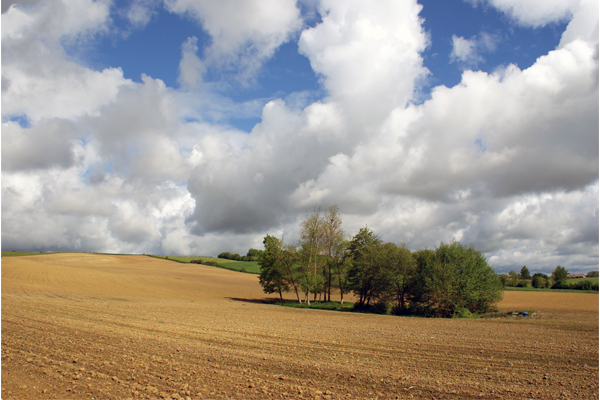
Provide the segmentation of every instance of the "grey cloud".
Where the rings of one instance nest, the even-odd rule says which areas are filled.
[[[29,170],[53,168],[69,168],[75,163],[75,155],[72,148],[74,140],[80,132],[75,124],[67,120],[53,119],[41,121],[30,128],[21,128],[16,122],[4,125],[2,137],[2,170]]]
[[[18,5],[22,5],[29,6],[34,5],[40,2],[42,0],[21,0],[17,1],[9,0],[2,0],[1,5],[1,12],[2,14],[6,13],[13,4]]]

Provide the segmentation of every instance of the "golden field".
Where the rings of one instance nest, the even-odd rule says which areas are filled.
[[[2,258],[2,399],[80,399],[291,398],[333,399],[354,398],[506,398],[581,399],[598,398],[598,294],[507,291],[499,309],[537,311],[533,318],[467,319],[425,319],[286,308],[260,303],[265,297],[256,276],[205,266],[178,263],[147,257],[70,253]]]

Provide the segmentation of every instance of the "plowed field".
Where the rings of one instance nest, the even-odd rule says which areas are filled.
[[[451,399],[480,398],[560,398],[583,399],[598,398],[598,294],[507,292],[499,309],[538,311],[533,317],[463,320],[410,318],[287,308],[257,302],[264,297],[256,276],[210,267],[177,263],[141,256],[114,256],[87,254],[57,254],[2,258],[2,399],[73,399],[238,398],[242,399],[283,398],[438,398]]]

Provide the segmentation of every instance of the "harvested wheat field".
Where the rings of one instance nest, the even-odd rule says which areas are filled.
[[[178,263],[141,256],[115,256],[88,254],[58,254],[2,258],[2,399],[76,399],[234,398],[245,399],[280,398],[335,398],[508,398],[581,399],[598,398],[598,294],[506,292],[500,309],[539,311],[532,318],[510,317],[498,319],[459,320],[411,318],[285,308],[257,302],[264,297],[256,276],[203,266]]]

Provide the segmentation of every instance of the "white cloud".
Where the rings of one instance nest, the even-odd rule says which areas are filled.
[[[156,0],[151,1],[149,0],[133,0],[128,9],[124,12],[125,16],[135,28],[143,28],[150,22],[152,18],[156,13],[155,9],[158,5]]]
[[[182,57],[179,66],[179,82],[182,87],[187,88],[197,88],[203,81],[203,77],[206,72],[206,68],[204,64],[196,54],[198,50],[196,37],[189,37],[186,42],[182,46]]]
[[[166,6],[171,12],[190,15],[198,21],[206,32],[212,37],[212,44],[209,48],[204,50],[205,56],[204,62],[220,70],[233,70],[240,82],[245,83],[252,80],[264,62],[271,57],[279,46],[289,40],[292,34],[298,31],[302,25],[299,12],[294,0],[253,0],[249,1],[231,0],[215,2],[208,0],[199,1],[185,0],[166,0]]]
[[[482,31],[480,34],[469,39],[452,35],[453,48],[450,57],[451,62],[456,62],[465,67],[475,67],[484,61],[482,53],[491,53],[495,51],[499,40],[497,36]]]
[[[589,43],[594,43],[598,44],[599,34],[598,27],[599,3],[594,0],[581,0],[571,2],[571,6],[570,10],[573,16],[561,38],[561,41],[558,48],[560,48],[576,40],[582,40]]]
[[[109,68],[100,72],[91,70],[67,59],[61,43],[77,42],[106,31],[108,22],[108,6],[105,2],[79,1],[47,2],[30,9],[13,7],[2,16],[2,115],[25,115],[34,122],[44,118],[73,118],[85,115],[94,115],[102,105],[113,101],[121,85],[130,85],[119,68]]]
[[[302,32],[299,42],[300,52],[308,57],[314,71],[323,76],[322,82],[333,100],[343,104],[350,116],[360,119],[360,123],[377,123],[393,108],[407,104],[413,97],[417,80],[429,73],[422,63],[421,53],[428,44],[428,38],[421,25],[419,14],[422,7],[415,2],[382,1],[367,3],[356,1],[322,1],[321,9],[322,22],[313,28],[307,29]]]
[[[61,44],[105,32],[108,21],[104,3],[94,3],[94,13],[83,0],[72,8],[49,2],[27,9],[12,8],[3,15],[2,239],[4,249],[67,250],[212,255],[226,250],[240,252],[259,247],[266,232],[295,241],[299,222],[315,204],[325,207],[337,203],[343,213],[344,227],[351,235],[366,224],[388,241],[404,241],[412,248],[432,247],[453,237],[482,249],[494,265],[504,270],[526,264],[531,270],[552,269],[559,263],[577,272],[598,268],[598,80],[597,39],[591,35],[597,25],[597,5],[582,1],[569,8],[574,15],[558,47],[523,71],[512,65],[493,74],[465,70],[460,85],[434,88],[430,99],[419,105],[410,104],[420,80],[427,74],[420,55],[429,42],[419,19],[420,5],[413,1],[344,2],[324,1],[319,9],[323,21],[301,33],[299,44],[329,95],[310,105],[303,95],[287,104],[282,99],[253,99],[241,104],[214,93],[210,83],[202,82],[202,64],[209,68],[227,64],[242,75],[254,71],[301,26],[294,2],[262,3],[170,2],[171,11],[194,15],[215,41],[201,56],[193,36],[183,45],[180,66],[181,90],[167,87],[162,81],[144,76],[141,83],[128,82],[118,68],[95,72],[67,58]],[[461,45],[456,46],[457,62],[495,50],[496,38],[483,33]],[[225,125],[232,115],[251,117],[261,113],[261,120],[249,134]],[[512,12],[524,21],[548,21],[562,19],[548,11],[535,18],[515,6]],[[15,116],[28,120],[29,124],[18,125]],[[59,27],[50,16],[66,25]]]
[[[570,5],[574,2],[570,0],[529,0],[525,1],[519,0],[467,0],[474,4],[481,3],[487,3],[495,7],[509,16],[522,25],[527,26],[538,27],[557,22],[568,20],[570,16]]]
[[[467,39],[453,35],[452,40],[453,44],[453,48],[450,57],[452,61],[459,61],[464,63],[473,64],[475,65],[483,61],[483,58],[478,54],[477,49],[477,43],[476,39]]]

